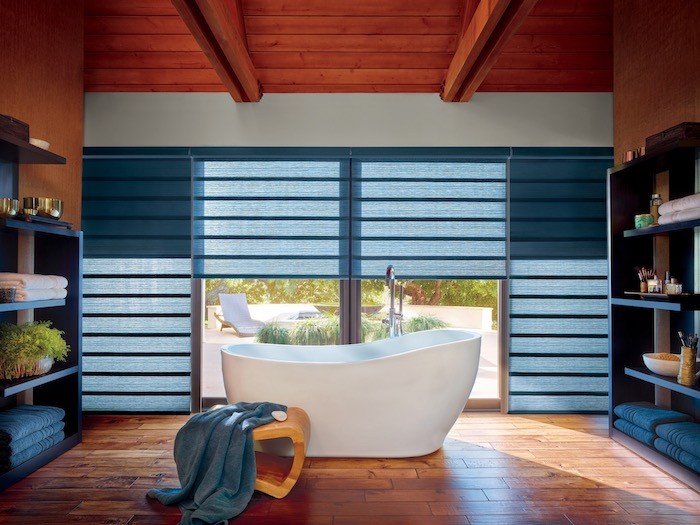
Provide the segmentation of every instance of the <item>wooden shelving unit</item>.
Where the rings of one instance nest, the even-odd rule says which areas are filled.
[[[55,327],[63,331],[70,350],[66,361],[55,363],[51,370],[43,375],[9,381],[0,381],[0,408],[8,408],[18,403],[20,396],[32,400],[33,404],[55,406],[65,410],[65,440],[9,471],[0,474],[0,490],[12,485],[81,442],[82,436],[81,374],[82,370],[81,347],[82,321],[82,232],[46,224],[15,219],[0,219],[0,271],[17,272],[21,263],[33,265],[34,273],[62,275],[68,279],[68,296],[64,299],[0,304],[0,321],[14,323],[29,319],[52,321]],[[65,164],[66,159],[54,153],[36,147],[0,130],[0,194],[17,196],[19,164]]]
[[[617,431],[613,426],[615,406],[624,402],[647,401],[692,415],[696,420],[700,418],[700,385],[689,387],[678,384],[675,378],[654,374],[643,366],[641,354],[649,352],[680,352],[677,332],[700,332],[695,322],[696,312],[700,310],[700,296],[670,297],[638,297],[624,292],[640,289],[634,267],[641,266],[655,268],[661,278],[667,270],[682,283],[685,292],[697,292],[700,286],[696,279],[700,262],[695,260],[695,245],[700,238],[700,219],[633,230],[634,215],[648,212],[651,193],[661,193],[664,202],[696,193],[696,166],[700,157],[700,143],[685,142],[670,146],[610,169],[608,173],[609,259],[609,308],[610,330],[609,366],[610,436],[661,468],[697,489],[700,485],[698,474],[657,451]]]

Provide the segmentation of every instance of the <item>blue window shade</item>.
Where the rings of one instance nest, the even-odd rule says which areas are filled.
[[[607,259],[605,188],[606,169],[613,163],[609,149],[583,150],[553,148],[544,150],[516,149],[510,163],[510,236],[509,329],[509,411],[513,413],[544,412],[606,412],[608,407],[608,356]]]
[[[85,411],[189,412],[190,406],[190,258],[86,258],[84,262],[83,375],[83,407]]]
[[[222,277],[301,278],[348,278],[349,214],[349,160],[305,161],[212,160],[196,162],[194,182],[194,231],[193,240],[194,276],[202,278]]]
[[[93,158],[85,158],[83,165],[83,223],[86,257],[118,257],[125,256],[190,257],[191,213],[191,168],[189,158]]]
[[[506,275],[506,162],[480,162],[476,161],[450,162],[429,161],[389,162],[364,160],[353,162],[352,189],[352,278],[383,278],[387,264],[394,264],[402,278],[503,279]]]
[[[190,412],[190,387],[191,197],[191,162],[185,152],[171,152],[166,156],[153,156],[144,151],[119,156],[119,152],[91,150],[84,160],[83,205],[83,227],[85,234],[83,305],[83,408],[87,411],[129,412]]]

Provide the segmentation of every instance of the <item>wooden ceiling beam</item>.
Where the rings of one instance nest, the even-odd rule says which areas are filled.
[[[174,6],[209,60],[212,66],[236,102],[258,102],[262,96],[262,90],[258,75],[248,52],[245,35],[240,0],[171,0]]]
[[[507,43],[524,21],[538,0],[481,0],[475,9],[468,0],[464,8],[466,12],[473,9],[474,13],[468,26],[461,36],[454,56],[448,69],[440,96],[445,101],[469,101],[489,72]]]

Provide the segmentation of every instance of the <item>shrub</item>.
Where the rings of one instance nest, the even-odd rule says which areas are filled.
[[[270,323],[259,329],[256,335],[257,342],[275,344],[289,344],[290,336],[289,330],[286,328],[274,323]]]
[[[322,345],[329,344],[330,336],[328,323],[323,319],[307,319],[297,323],[290,335],[290,343],[298,345]]]
[[[420,331],[445,328],[449,325],[435,316],[417,316],[412,318],[411,318],[404,322],[403,327],[404,333],[411,333]]]

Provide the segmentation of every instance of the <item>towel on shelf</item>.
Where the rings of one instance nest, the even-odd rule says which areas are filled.
[[[0,412],[0,444],[8,444],[12,441],[20,439],[62,420],[65,416],[65,410],[56,407],[33,405],[22,405]]]
[[[660,425],[656,428],[657,435],[667,441],[685,451],[696,456],[700,457],[700,424],[689,422],[683,422],[681,423],[672,423]]]
[[[204,523],[226,523],[244,510],[253,494],[256,476],[256,469],[252,429],[273,421],[272,412],[278,410],[287,411],[285,406],[272,403],[246,403],[242,402],[194,415],[177,433],[174,446],[174,456],[182,488],[166,489],[151,489],[147,495],[167,505],[178,503],[183,514],[180,524],[185,525]]]
[[[658,210],[660,215],[666,215],[671,213],[694,208],[700,208],[700,193],[690,195],[678,199],[674,199],[660,205]]]
[[[0,457],[8,457],[23,451],[31,446],[56,433],[64,429],[65,423],[62,421],[50,425],[19,439],[13,440],[6,444],[0,444]]]
[[[700,219],[700,207],[677,211],[666,215],[660,215],[659,220],[659,224],[661,225]]]
[[[64,439],[65,435],[63,431],[59,431],[18,453],[8,457],[4,457],[0,458],[0,470],[10,470],[25,462],[44,451],[55,445]]]
[[[700,457],[690,453],[661,438],[657,438],[654,442],[654,447],[661,452],[698,473],[700,473]]]
[[[650,446],[652,446],[656,437],[654,433],[644,429],[624,419],[617,419],[612,423],[616,428],[625,434],[637,440]]]
[[[15,295],[15,300],[18,302],[39,301],[43,300],[62,299],[67,298],[67,290],[62,288],[54,288],[42,290],[27,290],[17,288]]]
[[[630,422],[639,427],[651,432],[655,432],[656,427],[661,424],[688,421],[692,421],[691,416],[676,411],[664,409],[648,402],[632,402],[620,404],[614,408],[614,412],[617,416]]]
[[[11,287],[22,288],[26,290],[41,290],[55,288],[61,289],[68,287],[68,282],[66,278],[62,276],[52,275],[30,274],[0,272],[0,287]]]

